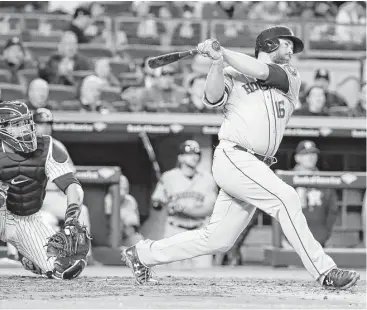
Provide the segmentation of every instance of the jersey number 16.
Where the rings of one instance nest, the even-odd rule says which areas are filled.
[[[276,105],[277,113],[277,117],[279,118],[283,118],[285,117],[285,113],[284,102],[283,100],[281,101],[277,101],[275,105]]]

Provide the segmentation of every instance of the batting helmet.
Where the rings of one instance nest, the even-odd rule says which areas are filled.
[[[20,101],[7,101],[0,104],[0,139],[14,150],[23,153],[29,153],[35,151],[37,148],[37,143],[33,116],[26,104]]]
[[[303,51],[304,47],[302,40],[295,36],[292,30],[285,26],[275,26],[266,29],[259,34],[256,40],[255,53],[255,57],[257,58],[260,51],[262,51],[266,53],[270,53],[274,51],[278,48],[280,43],[278,39],[281,38],[288,39],[292,41],[294,46],[293,51],[294,54],[299,53]]]
[[[194,140],[187,140],[180,144],[179,150],[179,154],[196,154],[201,155],[201,151],[200,146],[198,142]]]

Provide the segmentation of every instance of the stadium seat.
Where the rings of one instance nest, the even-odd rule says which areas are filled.
[[[122,100],[118,101],[110,102],[110,105],[118,112],[128,112],[129,110],[129,103],[125,101],[120,101]]]
[[[36,58],[44,57],[48,57],[53,54],[57,52],[57,44],[55,43],[36,42],[27,42],[23,45],[25,45],[25,47],[29,49],[32,55]]]
[[[71,100],[76,98],[76,91],[75,87],[71,86],[58,85],[50,84],[49,87],[49,100],[53,100],[59,103],[60,103],[67,100]]]
[[[88,70],[81,70],[77,71],[74,71],[72,74],[72,75],[78,85],[85,77],[95,74],[94,73],[94,71]]]
[[[24,69],[17,72],[27,80],[27,84],[29,85],[29,83],[33,80],[38,77],[38,69]]]
[[[121,90],[119,89],[104,89],[102,90],[101,99],[103,101],[105,101],[110,103],[116,101],[121,101]]]
[[[133,1],[104,1],[103,4],[105,7],[105,14],[108,16],[130,16],[134,15],[131,12],[131,8]]]
[[[198,22],[193,22],[187,23],[185,20],[184,22],[179,24],[176,26],[172,36],[171,45],[175,46],[184,45],[191,45],[195,46],[198,42],[201,42],[205,40],[205,35],[202,30],[203,28],[203,24]]]
[[[109,58],[114,56],[111,50],[104,45],[84,44],[79,44],[79,52],[85,56],[91,58],[101,58],[105,57]]]
[[[0,69],[0,83],[9,83],[11,78],[11,75],[9,71],[5,69]]]
[[[144,45],[138,44],[140,45],[129,45],[121,47],[117,47],[117,54],[121,51],[122,51],[127,54],[136,61],[141,62],[144,58],[157,56],[162,54],[171,52],[175,50],[175,48],[171,46],[160,46],[148,45]],[[187,49],[183,47],[182,49]],[[190,47],[187,48],[191,48],[191,45]]]
[[[134,73],[120,73],[118,77],[123,87],[130,86],[137,86],[142,84],[143,83],[142,76]]]
[[[69,100],[63,101],[59,103],[59,109],[63,111],[80,111],[81,107],[81,103],[77,100],[73,99],[75,100]]]
[[[61,33],[52,33],[48,35],[45,35],[36,31],[31,31],[30,34],[30,41],[33,42],[50,42],[57,43],[59,42],[61,37]]]
[[[71,19],[68,15],[58,15],[32,14],[24,15],[24,21],[25,29],[32,30],[36,30],[40,32],[55,31],[61,31],[68,27],[70,23]]]
[[[8,66],[5,61],[1,56],[0,58],[0,69],[8,69]]]
[[[127,73],[136,71],[135,70],[135,64],[130,62],[124,61],[110,61],[111,72],[116,76],[118,76],[122,73]]]
[[[1,99],[4,101],[17,100],[25,100],[26,98],[25,90],[23,86],[13,84],[5,83],[0,83],[1,97]]]

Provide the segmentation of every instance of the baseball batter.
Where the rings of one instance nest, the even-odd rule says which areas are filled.
[[[311,276],[323,286],[344,289],[355,285],[360,276],[356,272],[337,268],[335,262],[325,253],[308,228],[297,192],[290,186],[277,177],[269,167],[273,163],[286,126],[293,111],[299,94],[301,80],[298,71],[290,63],[293,54],[302,52],[304,44],[288,27],[276,26],[264,30],[256,39],[255,58],[223,48],[217,51],[212,48],[213,40],[209,39],[198,45],[199,52],[212,59],[212,65],[207,77],[203,101],[207,105],[213,107],[223,107],[224,119],[219,134],[220,142],[214,153],[212,172],[217,185],[221,188],[209,224],[201,229],[182,233],[159,241],[145,240],[124,251],[123,256],[127,264],[132,270],[137,282],[142,284],[152,280],[150,267],[157,265],[212,253],[228,251],[251,219],[257,207],[275,218],[280,224],[284,233]],[[231,66],[224,69],[224,61]]]
[[[192,140],[188,140],[180,144],[177,166],[163,174],[157,185],[152,197],[153,207],[157,209],[167,208],[167,216],[164,237],[170,237],[179,233],[202,228],[206,223],[208,217],[212,212],[217,194],[217,187],[211,175],[200,171],[197,169],[201,156],[201,151],[200,146],[197,141]],[[198,268],[212,266],[212,255],[204,255],[187,260],[183,260],[176,263],[171,264],[172,267],[188,268]]]
[[[50,136],[36,137],[35,129],[32,114],[23,102],[13,101],[0,103],[0,137],[1,141],[0,150],[0,239],[13,245],[18,250],[23,266],[28,270],[48,278],[63,278],[63,271],[67,271],[71,274],[79,275],[86,265],[77,261],[70,266],[67,262],[57,260],[47,256],[45,245],[48,239],[56,233],[51,227],[45,224],[39,212],[41,208],[45,194],[46,185],[48,180],[53,181],[67,196],[67,202],[68,206],[65,213],[65,223],[69,223],[79,216],[81,204],[83,200],[83,191],[78,181],[70,168],[67,154],[55,144]]]

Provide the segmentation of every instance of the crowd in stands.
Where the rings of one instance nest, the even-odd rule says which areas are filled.
[[[24,99],[32,109],[46,107],[52,110],[85,111],[95,111],[104,114],[115,112],[170,112],[193,113],[222,113],[217,109],[210,109],[204,106],[201,101],[207,73],[210,67],[210,60],[201,56],[153,70],[147,66],[147,55],[138,59],[126,49],[111,49],[111,42],[127,47],[132,44],[140,44],[153,45],[196,45],[201,35],[200,20],[247,20],[276,22],[286,19],[315,19],[365,27],[365,2],[259,2],[241,1],[209,2],[147,2],[143,1],[129,2],[87,2],[83,1],[67,2],[56,1],[36,2],[23,1],[16,4],[12,2],[0,2],[0,38],[3,42],[2,56],[0,60],[0,80],[1,100]],[[366,115],[365,83],[360,86],[360,93],[358,102],[350,102],[340,94],[329,89],[333,73],[321,68],[315,72],[314,85],[303,85],[295,115],[362,117]],[[361,34],[365,37],[365,31],[350,31],[350,27],[333,24],[333,35],[340,35],[340,40],[353,40],[359,43]],[[20,33],[12,32],[20,21],[5,12],[41,14],[42,18],[25,21]],[[227,38],[235,38],[244,26],[240,23],[226,23],[222,33]],[[35,45],[28,45],[44,39],[46,43],[51,41],[56,44],[40,54]],[[123,18],[123,23],[110,23],[108,28],[104,16]],[[69,19],[52,19],[60,14],[67,15]],[[104,45],[104,49],[92,49],[95,44]],[[133,21],[129,25],[129,18],[139,17],[139,22]]]

